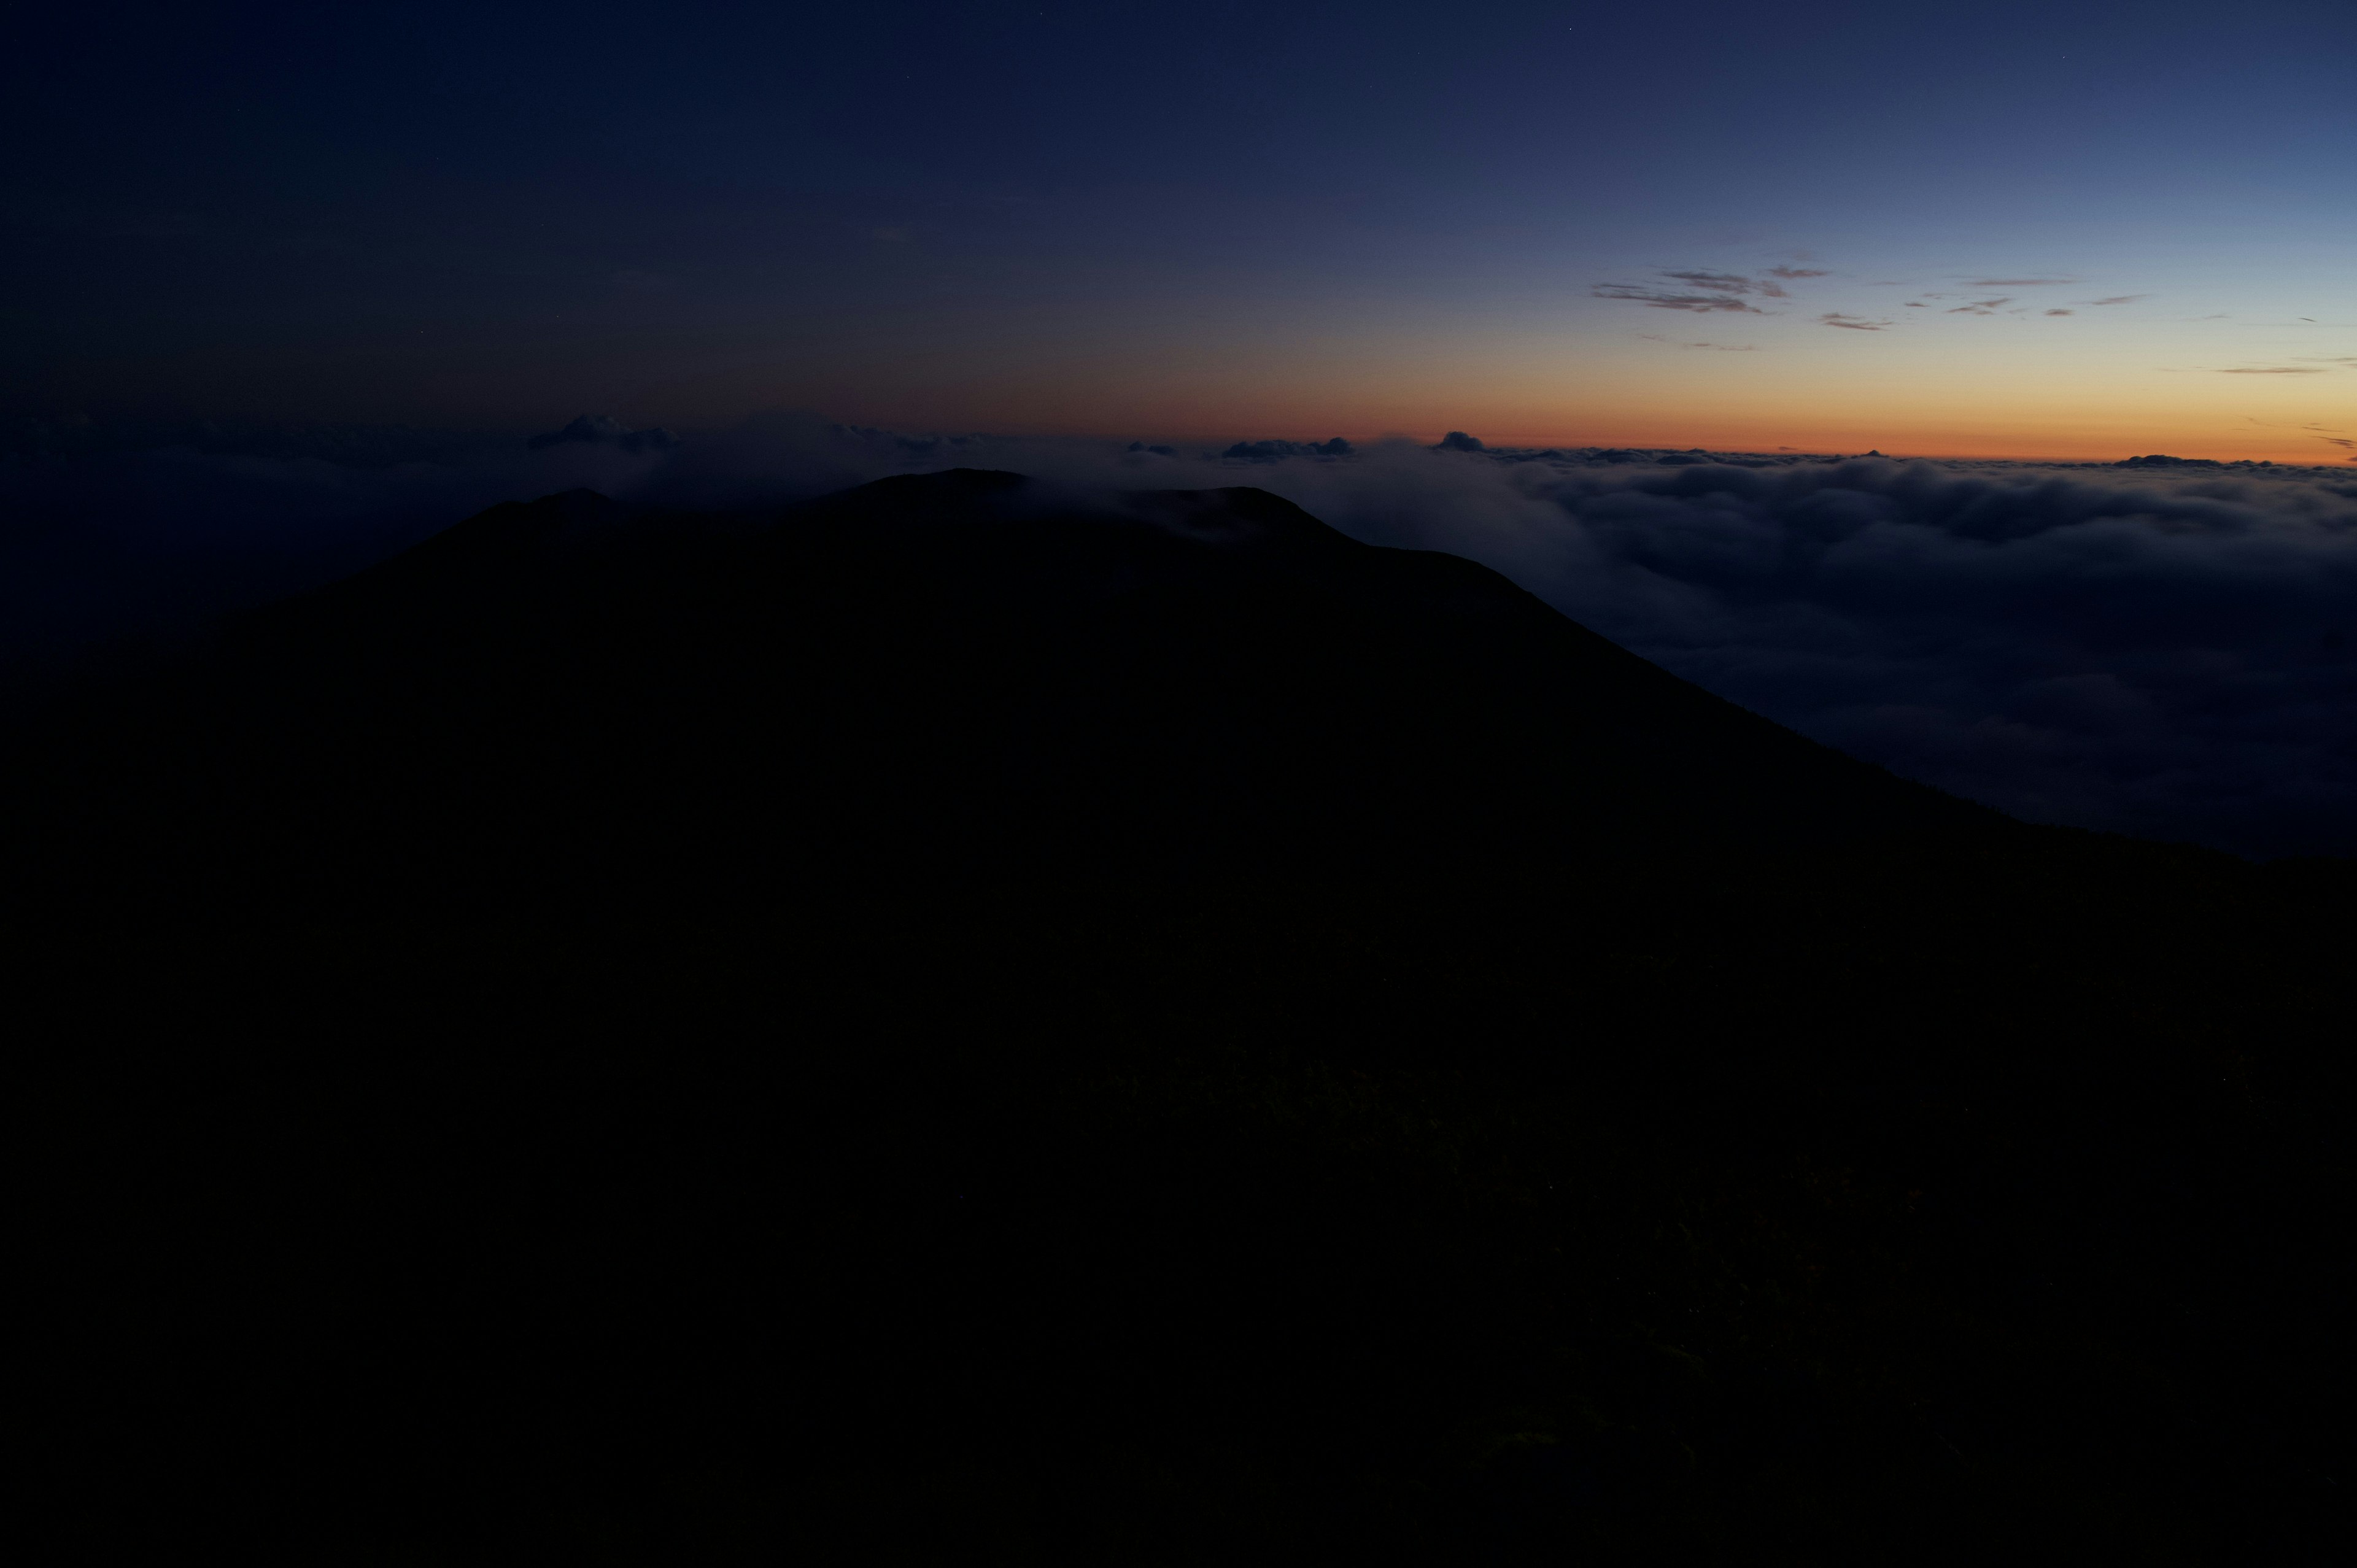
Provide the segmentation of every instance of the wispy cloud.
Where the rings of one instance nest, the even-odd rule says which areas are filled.
[[[1975,288],[2003,287],[2044,286],[2067,285],[2078,281],[2071,278],[1986,278],[1969,281],[1968,286]]]
[[[1997,309],[2011,303],[2011,296],[2001,296],[1971,301],[1964,305],[1948,309],[1947,314],[1970,314],[1979,316],[1989,316],[1996,313]]]
[[[1651,307],[1699,313],[1720,312],[1765,314],[1733,294],[1677,293],[1635,285],[1603,284],[1591,286],[1595,297],[1629,301]]]
[[[1781,299],[1791,297],[1779,280],[1828,276],[1824,270],[1779,265],[1760,277],[1705,268],[1661,269],[1658,275],[1673,285],[1602,283],[1590,285],[1595,297],[1629,301],[1651,307],[1702,313],[1716,312],[1767,314],[1748,302],[1750,297]]]
[[[2066,308],[2050,308],[2042,313],[2048,317],[2068,317],[2076,314],[2073,310]]]
[[[2315,422],[2307,422],[2296,424],[2287,424],[2276,422],[2264,421],[2253,416],[2245,415],[2246,422],[2265,428],[2286,429],[2294,429],[2327,435],[2339,434],[2342,427],[2326,426]]]
[[[1642,339],[1681,349],[1743,352],[1757,351],[1757,345],[1734,345],[1706,341],[1674,340],[1658,333],[1641,332],[1635,335]]]
[[[1828,326],[1864,331],[1878,331],[1886,329],[1893,324],[1887,321],[1874,321],[1834,312],[1830,312],[1820,316],[1819,319],[1821,323]]]
[[[2222,369],[2218,373],[2244,375],[2301,375],[2328,373],[2319,368],[2302,366],[2274,366],[2270,367],[2246,367]]]
[[[2106,306],[2125,305],[2136,302],[2151,296],[2146,294],[2135,294],[2125,295],[2113,296],[2084,302],[2091,306]]]
[[[1691,269],[1687,270],[1664,270],[1662,275],[1674,281],[1711,291],[1739,295],[1756,293],[1770,297],[1786,297],[1785,291],[1775,282],[1708,270]]]

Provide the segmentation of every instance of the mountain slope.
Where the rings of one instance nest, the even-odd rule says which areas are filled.
[[[495,509],[348,581],[240,619],[216,656],[179,675],[169,725],[139,718],[137,786],[91,835],[180,863],[185,887],[236,886],[272,899],[271,876],[378,899],[464,887],[497,902],[608,902],[684,879],[717,889],[765,879],[924,866],[926,875],[1189,876],[1221,866],[1465,872],[1671,853],[1795,848],[1997,825],[1994,816],[1893,779],[1730,706],[1592,636],[1495,575],[1453,556],[1361,547],[1263,491],[1141,495],[1082,509],[1036,494],[1017,476],[959,471],[879,482],[767,521],[630,517],[587,493]]]
[[[1256,490],[1062,501],[1006,475],[960,473],[870,485],[775,517],[643,517],[584,493],[493,510],[352,579],[239,620],[201,655],[91,685],[11,763],[9,1129],[35,1326],[25,1395],[67,1523],[47,1560],[1388,1562],[1983,1562],[2036,1540],[2083,1560],[2284,1558],[2337,1519],[2357,1381],[2339,1326],[2357,1202],[2347,1136],[2357,896],[2345,865],[2279,865],[2016,824],[1841,757],[1668,677],[1464,561],[1360,546]]]

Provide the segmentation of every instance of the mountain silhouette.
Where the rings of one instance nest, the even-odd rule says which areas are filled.
[[[237,619],[214,652],[169,676],[168,724],[147,709],[116,722],[120,789],[87,836],[176,871],[193,897],[382,899],[453,894],[565,907],[643,897],[654,887],[930,867],[931,876],[1179,877],[1247,866],[1468,873],[1715,848],[1792,849],[1997,825],[1994,816],[1817,746],[1674,678],[1578,627],[1496,575],[1454,556],[1361,546],[1279,499],[1250,488],[1060,503],[1011,474],[962,470],[884,480],[764,520],[633,515],[587,491],[496,508],[346,581]],[[168,844],[140,826],[170,821]]]
[[[585,490],[494,508],[344,581],[232,618],[207,640],[96,669],[17,736],[5,769],[12,1094],[42,1489],[64,1504],[56,1561],[211,1555],[497,1563],[740,1559],[1374,1562],[1977,1560],[2038,1539],[2094,1559],[2174,1542],[2196,1557],[2286,1556],[2330,1522],[2346,1471],[2349,1041],[2357,884],[2339,863],[2275,864],[2018,823],[1837,754],[1672,677],[1460,558],[1361,545],[1257,489],[1072,498],[1010,474],[961,470],[889,479],[769,514],[637,511]]]

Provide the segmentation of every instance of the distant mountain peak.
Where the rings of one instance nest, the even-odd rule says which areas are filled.
[[[528,449],[538,451],[560,445],[577,444],[614,446],[630,453],[669,451],[680,445],[677,437],[662,426],[636,431],[609,415],[591,415],[584,413],[556,431],[533,435],[526,443]]]

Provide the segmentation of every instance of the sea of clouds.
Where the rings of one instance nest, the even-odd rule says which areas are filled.
[[[1467,437],[1441,444],[1251,441],[1210,448],[1071,439],[918,436],[781,414],[681,439],[594,419],[524,439],[339,430],[167,433],[170,439],[20,438],[0,464],[0,655],[20,671],[47,669],[102,638],[191,619],[333,578],[497,501],[586,486],[641,506],[770,506],[894,473],[969,465],[1026,471],[1069,493],[1256,484],[1369,543],[1452,552],[1484,563],[1595,630],[1737,703],[1891,769],[2027,818],[2211,844],[2249,854],[2357,854],[2357,469],[2067,465],[1584,449],[1493,451]]]

